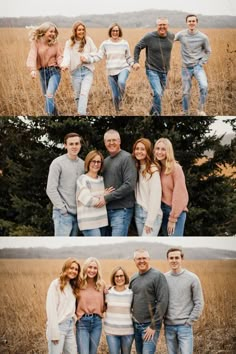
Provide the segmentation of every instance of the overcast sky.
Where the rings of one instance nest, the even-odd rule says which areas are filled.
[[[72,0],[67,1],[55,0],[0,0],[0,17],[36,16],[49,16],[53,15],[76,16],[91,14],[104,14],[120,12],[125,12],[138,11],[148,9],[161,9],[174,10],[207,15],[236,15],[236,0],[166,0],[162,2],[157,0],[127,0],[120,0],[115,2],[110,0],[90,0],[86,1]]]
[[[153,242],[153,238],[134,237],[136,238],[130,237],[126,238],[116,237],[101,238],[79,237],[71,237],[69,238],[65,237],[61,238],[49,237],[18,237],[14,238],[10,237],[0,237],[0,249],[9,248],[18,248],[41,247],[56,248],[68,246],[82,246],[94,244],[112,244],[124,242],[124,247],[126,242],[136,242],[138,247],[138,242]],[[175,237],[159,237],[157,242],[170,245],[171,246],[181,246],[185,248],[204,247],[216,249],[220,249],[236,251],[236,237]]]

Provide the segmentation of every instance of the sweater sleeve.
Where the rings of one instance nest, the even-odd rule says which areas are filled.
[[[160,212],[161,206],[161,201],[162,191],[160,177],[158,170],[156,170],[152,175],[149,181],[150,187],[149,199],[148,206],[148,211],[147,218],[144,224],[152,228],[154,223],[157,216]]]
[[[195,277],[193,281],[191,291],[192,289],[192,295],[193,303],[194,305],[187,321],[186,322],[187,324],[192,325],[193,321],[197,321],[201,314],[204,306],[204,301],[202,289],[201,284],[199,279],[195,274]]]
[[[61,172],[61,168],[59,163],[58,162],[54,160],[51,164],[49,170],[46,192],[53,205],[56,209],[60,209],[62,214],[66,213],[67,211],[66,207],[58,191],[59,181]]]
[[[67,41],[66,42],[63,54],[63,59],[61,63],[61,67],[69,67],[70,63],[70,50],[71,50],[70,46],[70,42],[69,40]]]
[[[139,61],[140,54],[141,50],[145,48],[146,47],[146,43],[145,38],[147,37],[143,37],[136,45],[134,49],[134,63],[138,63]]]
[[[211,49],[208,37],[206,35],[203,43],[203,47],[204,55],[199,62],[200,65],[207,63],[208,60],[211,53]]]
[[[59,43],[55,44],[57,45],[56,62],[59,67],[60,67],[63,59],[63,54],[61,46]]]
[[[58,300],[59,302],[57,283],[58,285],[58,281],[54,280],[50,285],[47,293],[46,304],[47,324],[47,336],[49,340],[59,340],[60,338],[60,332],[58,322],[57,310]]]
[[[127,48],[125,54],[126,59],[127,63],[131,66],[133,66],[134,62],[134,60],[132,56],[131,57],[130,48],[128,42],[127,43]]]
[[[36,71],[37,69],[37,51],[36,42],[32,40],[29,52],[26,63],[26,65],[29,69],[31,71]]]
[[[164,274],[160,272],[159,276],[156,280],[155,282],[156,302],[156,309],[153,317],[151,323],[150,328],[155,329],[158,322],[162,321],[165,313],[167,309],[169,297],[167,280],[166,279]]]
[[[172,222],[176,222],[179,216],[183,210],[186,210],[188,201],[188,194],[185,182],[185,177],[182,168],[179,164],[175,164],[175,168],[173,174],[174,186],[172,198],[172,204],[171,211],[169,217],[169,221]]]
[[[91,52],[88,56],[88,54],[85,55],[89,63],[94,63],[99,61],[102,60],[105,54],[105,46],[104,41],[100,46],[98,51],[97,52],[92,54]]]
[[[89,187],[89,181],[84,178],[86,176],[81,176],[77,181],[77,201],[80,201],[84,206],[89,207],[93,207],[99,202],[99,198],[92,195],[91,190]]]

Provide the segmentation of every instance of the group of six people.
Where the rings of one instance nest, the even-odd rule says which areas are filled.
[[[42,24],[31,33],[31,46],[27,60],[27,66],[33,79],[39,69],[42,91],[46,98],[45,110],[48,115],[58,115],[54,98],[61,79],[61,71],[69,70],[77,108],[78,115],[86,115],[90,89],[93,81],[94,63],[106,57],[106,70],[109,84],[111,89],[113,102],[116,113],[120,111],[125,91],[126,84],[131,68],[137,71],[140,67],[139,61],[140,53],[144,48],[146,52],[145,68],[147,77],[153,93],[153,101],[148,115],[159,116],[162,111],[161,102],[167,82],[167,75],[170,68],[171,53],[174,41],[179,41],[181,44],[183,97],[182,101],[183,115],[190,115],[190,94],[192,83],[192,78],[195,77],[198,83],[200,94],[197,115],[206,115],[204,108],[207,96],[208,84],[206,75],[203,65],[208,61],[211,51],[208,36],[198,30],[198,16],[189,13],[186,18],[187,29],[174,34],[168,30],[169,23],[167,18],[158,18],[156,22],[157,27],[155,31],[148,33],[136,44],[132,58],[128,41],[123,38],[123,32],[121,26],[117,23],[113,23],[108,30],[108,38],[102,42],[98,50],[91,37],[87,35],[85,24],[80,21],[74,23],[70,39],[66,41],[65,47],[63,52],[57,40],[58,30],[55,24],[48,22]]]
[[[137,249],[134,253],[134,261],[138,271],[129,278],[127,272],[123,266],[118,265],[111,271],[110,284],[106,285],[102,277],[101,264],[97,258],[90,257],[84,261],[81,272],[79,262],[74,258],[67,259],[62,268],[60,277],[52,281],[48,290],[46,303],[47,321],[47,337],[49,354],[67,353],[72,354],[97,354],[103,327],[110,354],[130,354],[134,339],[137,354],[155,354],[162,323],[164,323],[165,335],[168,354],[177,354],[178,350],[183,354],[193,354],[193,323],[197,321],[203,309],[204,302],[201,284],[197,275],[183,268],[184,255],[182,249],[177,247],[168,249],[166,256],[171,270],[164,274],[150,265],[150,255],[146,249]]]

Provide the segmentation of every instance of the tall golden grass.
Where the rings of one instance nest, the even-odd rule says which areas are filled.
[[[46,321],[45,308],[45,302],[47,290],[51,281],[58,276],[64,260],[29,259],[25,260],[13,259],[0,259],[0,292],[1,296],[0,309],[1,316],[0,329],[0,352],[6,354],[47,354],[47,345],[45,335],[45,325]],[[185,261],[184,267],[196,273],[200,277],[204,293],[205,307],[202,316],[194,326],[195,349],[194,353],[198,354],[235,353],[236,346],[235,327],[236,307],[235,303],[236,293],[235,278],[236,274],[236,260],[212,260],[210,261]],[[115,260],[101,260],[104,280],[108,283],[111,270],[115,265],[122,265],[130,275],[137,270],[132,260]],[[169,269],[166,261],[152,260],[152,265],[164,272]],[[167,354],[162,330],[156,353]],[[108,353],[105,337],[103,332],[99,349],[99,354],[104,354]],[[132,353],[135,353],[134,346]]]
[[[0,64],[1,79],[0,84],[0,99],[1,105],[0,116],[23,115],[37,116],[44,115],[44,101],[41,91],[39,80],[32,80],[26,67],[26,60],[29,49],[28,30],[24,28],[0,28],[0,53],[1,57]],[[215,116],[234,115],[236,111],[235,95],[236,87],[236,75],[235,70],[236,58],[234,48],[236,29],[206,29],[202,30],[209,36],[212,49],[212,54],[206,68],[209,84],[209,92],[206,107],[207,114]],[[127,88],[122,111],[119,115],[128,116],[148,115],[152,99],[151,90],[145,74],[144,66],[145,54],[143,49],[140,60],[141,68],[138,72],[132,71],[127,82]],[[88,108],[88,114],[97,116],[104,115],[115,115],[105,71],[105,59],[96,64],[93,83],[90,93]],[[172,54],[171,70],[169,74],[168,85],[163,100],[163,115],[182,115],[182,105],[181,69],[180,44],[175,42]],[[76,109],[70,80],[70,76],[67,72],[62,74],[62,79],[56,97],[57,104],[60,115],[76,115]],[[135,46],[145,33],[154,30],[141,28],[135,29],[124,28],[124,38],[128,40],[132,54]],[[107,29],[100,29],[92,28],[87,31],[98,47],[103,40],[107,38]],[[195,80],[192,87],[191,105],[191,114],[196,114],[198,99],[198,89]],[[59,38],[60,44],[64,47],[65,42],[70,36],[72,30],[68,29],[60,29]],[[173,32],[178,31],[174,28]]]

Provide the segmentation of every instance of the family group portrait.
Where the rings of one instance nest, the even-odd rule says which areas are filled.
[[[148,1],[141,11],[126,9],[128,4],[120,4],[117,12],[111,11],[105,6],[93,4],[85,16],[86,7],[70,10],[70,16],[65,16],[69,11],[45,2],[45,12],[30,9],[32,16],[27,15],[28,9],[21,11],[19,1],[11,0],[16,2],[16,8],[11,16],[0,19],[0,31],[2,58],[0,71],[4,74],[0,85],[1,115],[23,115],[38,116],[45,115],[98,116],[103,115],[130,116],[230,116],[235,114],[235,51],[234,44],[236,11],[232,2],[228,1],[218,14],[214,17],[214,6],[211,0],[205,1],[209,5],[207,11],[201,2],[194,6],[191,1],[187,4],[183,1],[164,7],[150,0],[150,7],[148,11]],[[17,10],[22,16],[13,17]]]
[[[0,348],[2,353],[21,353],[116,354],[124,353],[131,354],[157,353],[167,354],[234,353],[236,344],[234,339],[235,325],[235,308],[234,304],[235,294],[234,278],[235,272],[235,243],[229,238],[224,238],[221,243],[217,242],[213,243],[211,238],[203,238],[198,242],[186,243],[181,237],[176,244],[173,238],[158,242],[151,238],[146,241],[132,241],[132,239],[116,238],[112,244],[105,239],[100,240],[88,238],[79,243],[77,238],[69,245],[65,238],[56,240],[53,245],[42,238],[17,238],[14,245],[5,243],[0,246],[0,288],[5,297],[0,306],[3,320],[0,326]],[[9,285],[4,288],[6,281]]]

